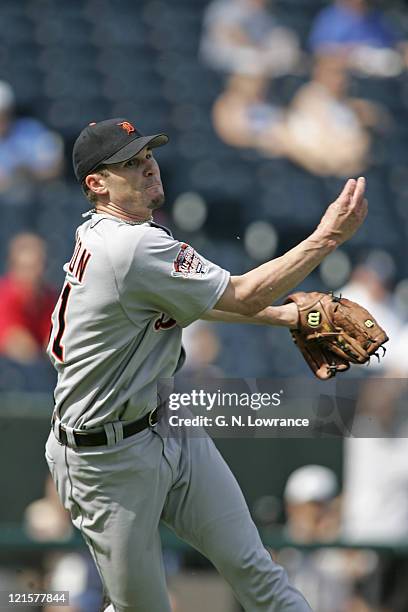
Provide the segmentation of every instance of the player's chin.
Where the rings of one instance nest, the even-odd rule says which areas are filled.
[[[147,207],[153,210],[156,209],[160,207],[164,204],[165,198],[164,194],[162,190],[158,190],[158,192],[151,195],[149,206]]]

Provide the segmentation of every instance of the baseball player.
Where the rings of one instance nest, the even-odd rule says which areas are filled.
[[[365,179],[349,180],[339,198],[330,205],[313,234],[286,254],[243,275],[233,276],[195,251],[192,246],[174,239],[169,231],[153,222],[153,211],[164,203],[164,192],[153,150],[169,141],[164,133],[145,137],[129,120],[118,118],[91,124],[83,130],[74,144],[73,159],[75,173],[93,207],[88,219],[78,228],[72,260],[65,265],[66,279],[53,314],[48,353],[58,373],[52,431],[46,444],[46,458],[63,503],[88,544],[115,612],[170,612],[162,560],[158,525],[162,521],[209,559],[229,583],[246,612],[305,612],[311,609],[301,594],[289,585],[285,571],[275,563],[262,544],[236,480],[208,436],[190,437],[181,427],[177,435],[165,435],[160,416],[163,407],[157,407],[157,379],[172,377],[185,360],[181,340],[182,329],[199,318],[295,327],[298,317],[296,304],[273,307],[269,305],[305,278],[325,257],[355,232],[366,215]]]

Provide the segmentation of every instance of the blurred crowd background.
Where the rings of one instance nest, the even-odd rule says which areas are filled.
[[[242,486],[254,516],[274,554],[309,599],[315,612],[404,612],[408,611],[408,446],[405,434],[408,320],[408,5],[404,0],[75,0],[63,3],[47,0],[3,0],[0,5],[0,470],[0,590],[53,588],[71,591],[71,612],[98,612],[102,593],[96,571],[58,502],[43,459],[43,444],[48,432],[54,375],[44,355],[50,316],[63,279],[63,266],[72,256],[75,229],[89,206],[73,176],[70,157],[73,143],[80,130],[90,122],[116,116],[128,118],[144,133],[168,132],[171,144],[157,151],[167,202],[155,220],[171,228],[175,236],[237,275],[287,251],[314,230],[328,204],[335,199],[347,177],[365,175],[368,181],[369,216],[357,235],[333,254],[300,286],[305,290],[334,290],[365,305],[390,334],[386,359],[357,374],[362,380],[385,379],[391,381],[376,392],[373,383],[360,391],[366,397],[364,418],[376,423],[377,436],[365,439],[287,440],[217,440]],[[261,378],[311,376],[284,329],[206,324],[202,321],[185,330],[186,376]],[[238,610],[231,593],[203,559],[164,533],[165,557],[175,612],[234,612]]]

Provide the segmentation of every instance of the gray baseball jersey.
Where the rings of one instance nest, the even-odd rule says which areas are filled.
[[[71,261],[64,266],[66,273],[65,283],[52,317],[52,330],[47,351],[58,373],[58,381],[55,392],[56,413],[63,424],[76,429],[87,429],[99,427],[108,422],[136,420],[157,405],[156,389],[157,379],[171,377],[183,359],[181,340],[182,329],[197,319],[217,302],[228,284],[229,273],[201,256],[189,245],[175,240],[167,229],[152,223],[134,225],[108,215],[96,213],[77,229],[75,249]]]

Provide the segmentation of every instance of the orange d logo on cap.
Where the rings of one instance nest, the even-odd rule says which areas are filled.
[[[116,125],[118,125],[119,126],[129,134],[132,132],[135,132],[135,128],[134,127],[131,123],[127,121],[124,121]]]

